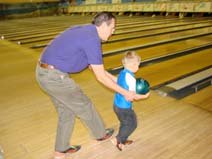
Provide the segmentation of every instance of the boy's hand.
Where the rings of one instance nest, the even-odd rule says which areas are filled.
[[[129,91],[124,95],[126,100],[129,101],[133,101],[135,99],[136,93],[133,91]]]
[[[136,100],[138,100],[148,98],[150,94],[150,92],[147,93],[143,95],[139,94],[136,94],[134,98]]]

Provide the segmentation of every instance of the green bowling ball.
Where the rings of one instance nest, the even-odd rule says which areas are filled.
[[[149,89],[150,86],[148,82],[149,81],[145,81],[147,80],[141,78],[137,78],[136,81],[136,93],[139,94],[144,94],[148,93],[150,88]]]

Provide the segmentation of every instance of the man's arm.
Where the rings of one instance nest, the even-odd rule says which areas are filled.
[[[117,79],[112,75],[106,71],[105,70],[103,65],[90,65],[98,81],[107,87],[123,95],[126,99],[126,100],[133,101],[135,93],[133,92],[128,91],[119,86],[116,82]]]
[[[112,79],[110,80],[113,80],[116,84],[117,82],[117,77],[113,75],[107,71],[105,70],[106,75]]]

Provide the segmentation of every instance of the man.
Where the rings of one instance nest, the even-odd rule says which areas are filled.
[[[135,93],[126,90],[117,85],[116,82],[117,78],[106,71],[103,65],[101,45],[101,41],[107,41],[115,30],[115,18],[110,12],[100,12],[94,18],[92,24],[81,26],[76,26],[65,31],[51,42],[44,51],[37,66],[36,75],[37,80],[42,89],[50,96],[58,113],[58,124],[55,148],[55,158],[62,158],[66,154],[75,152],[79,150],[81,146],[70,146],[69,141],[74,125],[74,120],[76,116],[84,122],[91,132],[94,137],[99,141],[105,140],[112,136],[114,129],[105,129],[102,120],[96,111],[91,101],[82,91],[72,78],[70,78],[68,74],[80,72],[89,66],[92,70],[97,80],[107,87],[123,95],[127,100],[132,101],[134,98]]]

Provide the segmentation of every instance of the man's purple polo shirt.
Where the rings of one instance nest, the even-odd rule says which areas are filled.
[[[63,72],[70,73],[74,73],[79,72],[86,68],[89,64],[103,64],[102,57],[101,40],[99,39],[97,31],[95,25],[89,24],[91,25],[78,26],[65,30],[65,31],[54,39],[45,49],[42,55],[41,60],[42,63],[46,63],[53,66]]]

